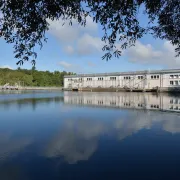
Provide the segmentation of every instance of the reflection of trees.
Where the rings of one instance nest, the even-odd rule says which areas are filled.
[[[33,110],[35,110],[37,106],[38,105],[43,103],[44,105],[44,103],[48,104],[52,102],[56,102],[55,103],[59,102],[63,102],[63,97],[48,97],[46,98],[32,98],[20,99],[6,100],[0,101],[0,107],[3,107],[7,109],[14,105],[15,105],[20,109],[24,107],[30,105],[28,106],[32,106]]]
[[[65,158],[68,163],[75,163],[81,160],[86,160],[91,157],[96,150],[98,145],[98,139],[104,135],[112,136],[120,140],[126,138],[143,129],[151,129],[153,125],[157,123],[160,124],[162,129],[169,132],[174,133],[180,133],[180,117],[175,114],[169,114],[165,113],[153,112],[130,111],[128,114],[120,119],[107,121],[90,119],[89,120],[85,119],[77,120],[65,120],[59,131],[50,141],[47,148],[45,153],[47,157],[56,157],[61,156]]]

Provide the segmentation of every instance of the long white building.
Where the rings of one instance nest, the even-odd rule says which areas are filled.
[[[84,74],[65,76],[64,79],[64,89],[72,89],[82,90],[85,88],[93,89],[94,88],[106,88],[117,89],[146,90],[150,90],[158,88],[158,89],[163,90],[171,90],[175,89],[177,90],[180,86],[180,69],[170,69],[168,70],[159,70],[145,71],[123,72],[108,73],[88,74]]]

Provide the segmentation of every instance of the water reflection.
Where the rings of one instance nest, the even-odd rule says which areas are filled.
[[[91,119],[84,119],[70,120],[66,119],[61,127],[58,132],[54,135],[50,141],[47,146],[48,147],[45,153],[47,157],[64,157],[67,162],[71,164],[73,163],[77,163],[78,161],[87,160],[91,157],[98,147],[98,141],[102,136],[111,137],[118,140],[119,142],[132,135],[144,129],[149,130],[155,125],[159,125],[161,130],[174,134],[175,133],[180,133],[180,117],[174,114],[159,114],[152,112],[148,113],[144,112],[130,112],[130,114],[118,119],[112,119],[110,116],[107,118],[111,118],[111,122],[107,121]]]
[[[19,98],[15,99],[10,99],[0,100],[0,108],[10,109],[10,108],[14,106],[18,107],[19,111],[20,110],[27,106],[31,106],[33,110],[36,110],[38,104],[40,106],[41,104],[45,104],[47,105],[51,103],[56,103],[56,102],[58,103],[63,102],[63,97],[56,96],[58,97],[47,97],[43,98],[45,97],[35,98],[27,98],[17,99]]]
[[[6,109],[1,110],[0,129],[0,179],[14,179],[11,175],[7,173],[9,171],[17,179],[41,179],[101,179],[99,178],[108,179],[159,179],[164,178],[170,174],[172,178],[174,169],[180,170],[180,155],[179,157],[180,147],[179,143],[180,137],[180,118],[179,109],[170,109],[171,105],[175,106],[179,106],[180,98],[177,96],[170,96],[166,94],[157,95],[137,93],[82,93],[64,92],[64,94],[30,94],[25,97],[19,96],[17,97],[1,98],[0,107],[7,105],[11,108],[11,113]],[[21,103],[20,111],[13,110]],[[36,112],[31,108],[36,104]],[[157,168],[160,175],[156,176]],[[146,176],[141,172],[147,172]]]
[[[64,102],[68,104],[83,105],[89,105],[98,107],[126,108],[137,109],[156,110],[167,111],[180,112],[180,96],[174,96],[166,94],[161,94],[141,93],[90,93],[83,93],[65,92],[64,97]]]

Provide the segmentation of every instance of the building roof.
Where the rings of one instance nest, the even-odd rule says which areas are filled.
[[[151,70],[137,71],[121,72],[104,73],[100,73],[86,74],[69,75],[64,76],[64,78],[68,78],[81,77],[94,77],[109,76],[115,76],[130,75],[137,75],[152,74],[160,74],[175,73],[180,73],[180,69],[166,69],[162,70]]]

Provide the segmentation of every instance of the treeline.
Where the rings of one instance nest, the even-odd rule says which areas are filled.
[[[6,84],[7,83],[14,85],[15,83],[19,83],[22,86],[32,86],[45,87],[49,87],[54,86],[59,87],[63,86],[63,81],[64,75],[71,75],[75,74],[75,73],[63,71],[63,72],[56,71],[52,72],[46,71],[40,71],[36,70],[34,67],[30,70],[18,68],[17,70],[13,70],[6,68],[0,68],[0,84],[1,86]]]

